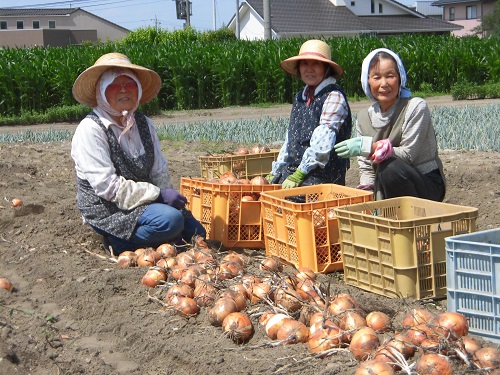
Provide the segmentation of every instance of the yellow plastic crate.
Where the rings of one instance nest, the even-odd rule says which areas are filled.
[[[260,200],[250,201],[242,201],[242,197],[249,195],[259,199],[261,192],[281,189],[281,184],[257,185],[227,184],[211,183],[202,178],[188,178],[182,177],[180,185],[180,193],[187,197],[188,202],[187,207],[200,222],[206,230],[208,239],[220,241],[225,247],[248,248],[264,248],[264,242],[262,230],[261,209],[261,204]]]
[[[346,283],[379,294],[392,298],[407,297],[418,299],[445,297],[447,293],[446,284],[446,261],[445,238],[475,231],[478,208],[443,203],[411,197],[401,197],[336,208],[335,213],[339,222],[341,248],[344,264],[344,277]]]
[[[333,207],[356,203],[367,202],[373,200],[373,194],[369,192],[334,184],[322,184],[275,191],[266,191],[261,194],[263,226],[266,252],[267,256],[276,256],[292,264],[297,267],[301,266],[308,267],[315,272],[326,273],[342,269],[342,264],[337,219],[334,214]]]
[[[203,156],[199,157],[201,177],[209,179],[214,178],[218,178],[224,173],[230,171],[237,175],[240,178],[246,178],[251,179],[252,177],[266,175],[272,171],[272,162],[276,160],[280,150],[272,150],[267,152],[253,154],[224,156]]]

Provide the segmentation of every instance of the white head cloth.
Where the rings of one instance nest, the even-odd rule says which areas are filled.
[[[405,69],[401,59],[397,54],[390,50],[385,48],[380,48],[372,51],[367,55],[362,64],[361,81],[362,87],[367,97],[369,97],[372,101],[376,101],[371,92],[368,81],[369,75],[369,67],[372,60],[375,55],[380,52],[385,52],[391,55],[396,61],[399,72],[400,77],[399,98],[407,98],[411,97],[411,91],[405,87],[407,78]]]
[[[142,94],[142,87],[140,81],[132,70],[121,68],[110,68],[102,74],[96,86],[96,98],[98,107],[99,107],[108,113],[113,116],[121,116],[121,124],[117,124],[124,127],[120,136],[119,142],[121,138],[135,123],[134,113],[139,105]],[[138,97],[135,105],[131,110],[119,112],[111,107],[105,95],[106,88],[118,77],[123,75],[128,76],[136,82],[138,86]]]

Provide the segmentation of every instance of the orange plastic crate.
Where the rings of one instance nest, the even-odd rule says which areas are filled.
[[[258,198],[262,192],[281,189],[281,184],[257,185],[229,184],[211,183],[202,178],[188,178],[182,177],[180,185],[180,191],[188,200],[187,208],[191,211],[194,217],[199,220],[206,230],[208,239],[220,241],[225,247],[248,248],[264,248],[264,242],[262,230],[261,209],[261,204],[260,200],[250,201],[242,201],[243,196],[252,195]]]
[[[475,231],[478,209],[473,207],[460,206],[411,197],[401,197],[335,208],[335,213],[339,222],[341,248],[344,264],[344,278],[346,283],[390,298],[403,298],[410,297],[418,299],[445,297],[447,293],[446,282],[446,261],[445,238],[451,236]]]
[[[229,171],[232,172],[240,178],[246,178],[251,179],[252,177],[266,175],[272,171],[272,162],[276,160],[280,150],[271,150],[270,152],[266,152],[253,154],[222,156],[201,156],[199,157],[201,177],[209,179],[214,178],[218,178],[224,173]]]
[[[266,191],[261,194],[263,226],[266,252],[267,256],[276,256],[296,266],[307,266],[315,272],[325,273],[343,269],[341,254],[337,219],[334,213],[334,207],[357,203],[372,201],[374,195],[370,192],[334,184],[322,184],[275,191]]]

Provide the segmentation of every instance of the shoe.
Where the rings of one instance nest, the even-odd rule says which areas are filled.
[[[102,236],[102,243],[101,245],[107,255],[113,256],[114,255],[112,247],[107,236]]]

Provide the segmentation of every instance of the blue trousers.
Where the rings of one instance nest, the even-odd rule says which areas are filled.
[[[194,218],[189,210],[178,210],[168,205],[161,203],[151,203],[139,219],[130,240],[126,240],[109,234],[99,228],[93,227],[96,232],[107,237],[113,249],[114,254],[117,255],[127,250],[133,251],[139,248],[146,247],[157,247],[163,243],[180,241],[182,239],[189,243],[195,234],[206,238],[206,231],[199,221]]]

